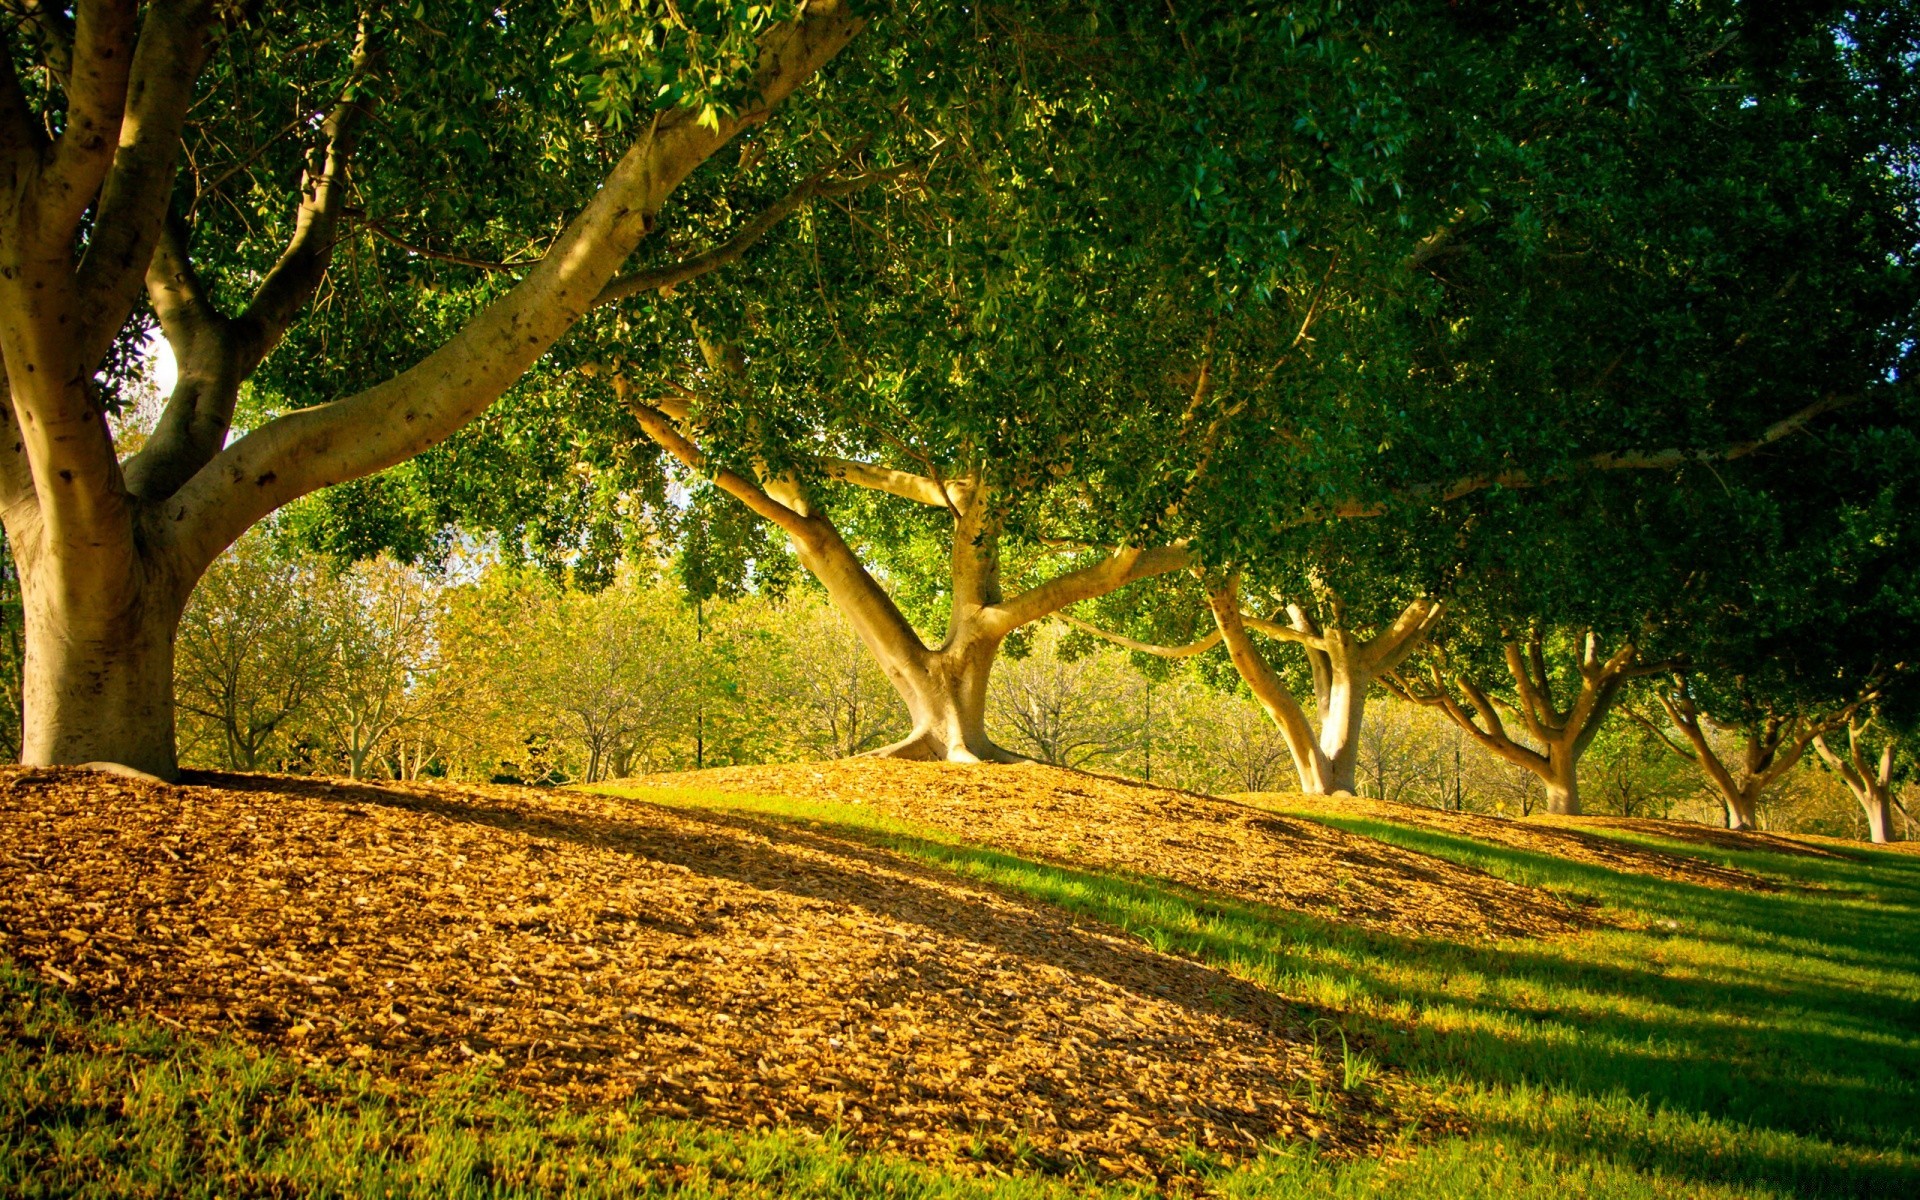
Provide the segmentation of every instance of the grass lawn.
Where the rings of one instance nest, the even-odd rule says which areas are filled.
[[[1470,1134],[1426,1133],[1393,1162],[1326,1163],[1299,1146],[1226,1171],[1195,1160],[1192,1183],[1231,1196],[1920,1196],[1920,856],[1864,852],[1847,860],[1658,843],[1661,849],[1736,865],[1788,885],[1778,892],[1731,891],[1632,875],[1380,820],[1294,813],[1591,902],[1632,929],[1607,929],[1550,941],[1451,942],[1380,934],[1140,876],[1072,869],[966,844],[951,832],[879,816],[860,805],[646,788],[643,799],[831,829],[1130,930],[1161,948],[1203,960],[1300,1003],[1361,1088],[1388,1067],[1440,1097],[1427,1126],[1467,1125]],[[471,1075],[422,1095],[351,1072],[303,1066],[236,1045],[85,1016],[26,978],[5,974],[0,1110],[0,1193],[26,1195],[624,1196],[644,1194],[826,1196],[1045,1196],[1104,1192],[1090,1180],[957,1174],[796,1132],[732,1133],[623,1114],[540,1116]]]

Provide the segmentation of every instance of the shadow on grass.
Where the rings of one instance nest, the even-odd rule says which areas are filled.
[[[1132,986],[1142,971],[1161,973],[1181,1002],[1273,1012],[1273,997],[1336,1016],[1361,1049],[1454,1091],[1454,1102],[1481,1131],[1545,1151],[1611,1160],[1701,1182],[1760,1184],[1803,1195],[1920,1195],[1916,1150],[1920,953],[1890,913],[1912,899],[1904,880],[1884,881],[1866,864],[1769,857],[1766,869],[1789,879],[1825,870],[1827,892],[1744,892],[1647,877],[1376,820],[1300,816],[1525,883],[1580,893],[1679,927],[1671,932],[1604,931],[1551,942],[1458,943],[1385,934],[1140,875],[1088,871],[962,843],[851,805],[667,793],[631,802],[768,840],[745,854],[732,836],[725,856],[644,822],[538,814],[380,789],[315,783],[316,799],[403,807],[548,837],[580,840],[795,894],[845,899],[832,858],[882,863],[907,881],[880,900],[899,921],[967,925],[963,935],[992,944],[991,922],[951,913],[951,892],[916,885],[953,872],[1026,904],[1038,902],[1120,927],[1189,961],[1186,971],[1094,938],[1070,938],[1074,966]],[[258,785],[297,791],[288,780]],[[812,851],[803,864],[786,847]]]
[[[1359,819],[1329,820],[1340,828],[1524,882],[1593,896],[1682,928],[1673,932],[1609,932],[1549,943],[1508,940],[1483,946],[1381,934],[1143,876],[1076,870],[875,822],[855,807],[785,804],[814,812],[752,812],[752,824],[832,830],[1120,926],[1169,951],[1215,964],[1264,987],[1337,1010],[1345,1027],[1392,1064],[1479,1092],[1465,1105],[1481,1128],[1557,1151],[1606,1154],[1639,1167],[1721,1184],[1736,1180],[1819,1194],[1920,1195],[1920,1165],[1912,1157],[1920,1064],[1913,997],[1920,957],[1889,914],[1867,900],[1829,893],[1735,891],[1627,873],[1424,830]],[[1800,859],[1837,872],[1828,885],[1878,892],[1864,865]],[[1553,1124],[1534,1119],[1525,1107],[1564,1108],[1569,1097],[1582,1100]],[[711,818],[734,823],[751,810],[738,798],[704,797],[733,811]]]

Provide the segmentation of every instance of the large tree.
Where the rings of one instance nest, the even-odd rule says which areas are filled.
[[[192,588],[213,558],[262,517],[313,490],[375,472],[440,442],[485,409],[596,303],[686,176],[818,72],[860,30],[862,19],[836,0],[751,8],[696,3],[658,14],[622,5],[473,5],[423,19],[332,3],[267,14],[202,0],[83,0],[74,7],[22,3],[0,82],[0,144],[7,200],[0,226],[0,341],[11,402],[0,413],[13,429],[0,465],[0,500],[26,613],[24,760],[46,764],[110,760],[163,775],[174,772],[173,631]],[[351,193],[363,210],[430,208],[437,194],[466,192],[476,176],[504,203],[553,187],[569,214],[542,252],[407,360],[378,365],[369,384],[346,395],[320,396],[226,444],[239,387],[313,300],[337,252]],[[155,437],[123,464],[116,454],[99,377],[128,332],[144,288],[181,358],[180,380]],[[196,235],[195,216],[234,211],[251,236],[238,241]],[[298,187],[276,196],[265,180],[298,178]],[[576,55],[576,69],[553,78],[560,54]]]

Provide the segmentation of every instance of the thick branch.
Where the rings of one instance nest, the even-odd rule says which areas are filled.
[[[1566,470],[1539,474],[1521,470],[1461,477],[1451,482],[1401,489],[1392,494],[1395,502],[1427,504],[1445,503],[1489,488],[1527,489],[1564,482],[1590,471],[1673,470],[1686,465],[1736,461],[1804,430],[1817,417],[1859,401],[1860,396],[1828,396],[1768,426],[1757,437],[1716,448],[1604,452],[1585,457]],[[1315,509],[1279,523],[1283,528],[1330,519],[1367,519],[1386,515],[1391,502],[1353,499]]]
[[[1247,635],[1240,604],[1237,580],[1229,580],[1224,586],[1209,589],[1208,602],[1236,670],[1283,735],[1305,792],[1318,790],[1318,780],[1323,776],[1324,756],[1305,711]]]
[[[146,277],[149,298],[179,364],[179,376],[165,412],[145,446],[125,464],[126,487],[133,494],[152,501],[166,498],[218,453],[226,441],[240,385],[276,345],[317,288],[330,263],[345,192],[345,175],[362,109],[353,93],[367,62],[368,45],[364,22],[353,55],[353,72],[345,92],[322,123],[323,145],[316,151],[317,167],[303,177],[294,230],[287,246],[238,319],[228,319],[213,307],[191,262],[188,231],[182,218],[170,216],[158,237]]]
[[[981,612],[984,622],[1003,634],[1058,611],[1074,603],[1102,596],[1138,580],[1188,569],[1196,561],[1185,539],[1172,545],[1142,549],[1120,549],[1098,563],[1061,575]]]
[[[931,507],[952,509],[961,501],[950,494],[950,488],[928,477],[874,464],[828,456],[817,459],[828,477],[870,490],[879,491]]]
[[[802,563],[820,582],[882,664],[923,661],[929,651],[884,589],[875,581],[827,517],[799,512],[776,498],[758,483],[728,469],[710,470],[702,453],[665,414],[654,407],[636,402],[629,404],[647,435],[693,471],[713,480],[715,484],[788,534]]]
[[[355,396],[282,416],[227,448],[188,482],[167,505],[162,528],[170,529],[189,566],[199,568],[269,511],[320,487],[366,475],[419,453],[444,439],[486,408],[524,373],[591,305],[619,266],[651,227],[662,204],[690,171],[811,76],[851,40],[863,24],[842,1],[814,0],[799,21],[776,29],[763,43],[756,89],[763,105],[708,129],[683,109],[664,115],[628,150],[593,199],[560,235],[549,254],[506,294],[487,306],[444,345],[403,374]]]
[[[1388,628],[1378,633],[1364,644],[1361,651],[1364,667],[1369,677],[1376,677],[1394,670],[1425,641],[1444,613],[1445,604],[1424,597],[1409,602]]]
[[[36,232],[43,240],[41,249],[50,253],[67,247],[114,160],[116,143],[126,140],[123,124],[138,35],[138,6],[130,0],[84,0],[76,6],[64,128],[51,149],[36,189]],[[161,20],[158,4],[148,21]]]
[[[725,243],[678,262],[631,273],[611,281],[594,301],[596,307],[650,291],[668,291],[737,261],[784,219],[813,199],[848,195],[877,182],[900,177],[906,170],[869,172],[843,179],[830,178],[831,167],[804,181],[784,197],[760,213]]]
[[[124,118],[118,121],[118,144],[100,190],[89,243],[78,274],[80,362],[89,373],[97,367],[136,302],[167,211],[186,115],[206,53],[205,39],[211,6],[209,0],[152,4],[133,55]],[[76,45],[75,70],[77,79],[84,55]]]
[[[1279,640],[1290,641],[1321,652],[1326,650],[1326,639],[1300,628],[1242,613],[1241,620],[1245,627]]]

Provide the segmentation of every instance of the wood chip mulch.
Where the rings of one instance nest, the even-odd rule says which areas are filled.
[[[232,1035],[310,1061],[361,1065],[407,1082],[480,1064],[545,1107],[615,1104],[738,1127],[791,1123],[941,1162],[1017,1163],[1165,1180],[1179,1175],[1182,1148],[1198,1145],[1231,1162],[1273,1139],[1311,1139],[1333,1155],[1375,1154],[1396,1138],[1409,1085],[1388,1079],[1346,1094],[1328,1052],[1313,1047],[1299,1013],[1239,980],[1040,904],[982,888],[859,842],[771,823],[577,793],[480,786],[376,785],[284,777],[201,775],[174,787],[78,770],[0,769],[0,950],[100,1010],[150,1017],[191,1031]],[[1247,811],[1198,844],[1221,810],[1179,797],[1161,856],[1214,859],[1222,878],[1252,879],[1280,853],[1236,865],[1233,853],[1292,838],[1295,826]],[[1296,822],[1312,855],[1353,854],[1359,847]],[[1358,881],[1388,861],[1379,847],[1339,865]],[[1102,846],[1097,828],[1074,835]]]
[[[1733,848],[1771,850],[1780,841],[1804,853],[1804,848],[1771,835],[1730,833],[1684,822],[1578,817],[1539,816],[1521,819],[1448,811],[1395,802],[1355,797],[1317,797],[1294,794],[1272,794],[1248,798],[1253,801],[1423,826],[1448,833],[1617,870],[1724,889],[1779,892],[1781,885],[1752,872],[1682,854],[1667,853],[1588,831],[1591,827],[1614,827],[1665,837]]]
[[[619,786],[664,786],[860,803],[886,816],[918,821],[966,842],[1065,865],[1119,870],[1170,880],[1188,887],[1398,934],[1451,940],[1549,936],[1593,927],[1595,919],[1545,891],[1504,881],[1481,871],[1248,804],[1037,764],[992,767],[870,759],[713,769],[622,780]]]

